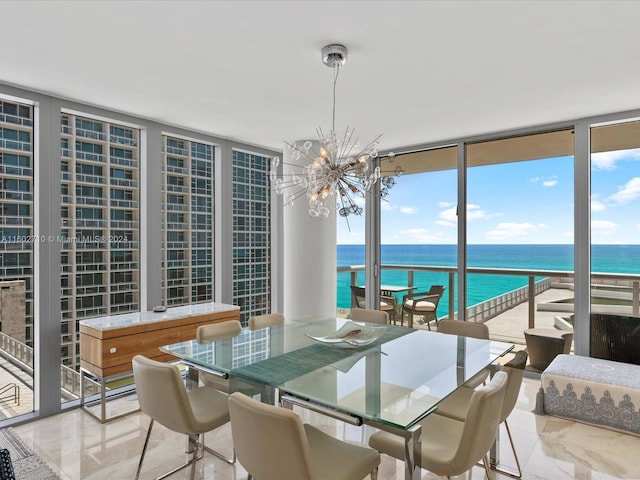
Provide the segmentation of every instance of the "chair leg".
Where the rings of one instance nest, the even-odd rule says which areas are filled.
[[[514,478],[521,478],[522,474],[521,468],[518,457],[509,427],[506,418],[504,422],[508,436],[511,446],[518,471],[518,475]],[[511,476],[515,476],[513,475],[511,474]],[[505,473],[507,472],[502,472]]]
[[[206,446],[205,444],[204,433],[202,436],[202,441],[203,449],[208,452],[214,455],[223,460],[227,463],[230,464],[234,464],[236,461],[236,456],[235,449],[233,449],[232,458],[229,458],[225,455],[211,448]]]
[[[154,423],[154,419],[151,419],[150,422],[144,444],[142,452],[140,458],[136,473],[135,480],[138,480],[140,474],[143,461],[145,455],[149,440],[152,428]]]
[[[377,467],[370,473],[371,480],[377,480],[378,474],[378,467]]]
[[[506,419],[504,423],[506,429],[509,440],[517,467],[517,473],[500,467],[497,465],[493,465],[489,468],[501,474],[512,478],[519,479],[522,477],[522,472],[520,463],[517,454],[511,433]],[[478,465],[484,464],[484,461],[478,463]]]
[[[486,475],[488,480],[493,480],[493,475],[490,466],[489,456],[487,452],[484,457],[483,463]]]
[[[192,448],[193,452],[192,454],[191,465],[190,480],[195,480],[195,473],[198,454],[198,448],[197,435],[193,437],[190,434],[190,443],[193,443]],[[204,442],[201,446],[204,447]],[[202,440],[204,441],[204,437]],[[204,455],[204,449],[203,452]]]
[[[189,466],[192,466],[190,479],[194,479],[195,469],[196,464],[204,455],[204,449],[202,444],[198,441],[199,435],[195,434],[193,435],[188,435],[189,442],[192,448],[193,454],[192,458],[187,462],[156,478],[156,480],[161,480],[168,477],[181,470]]]
[[[519,479],[522,477],[522,472],[521,468],[511,433],[506,419],[504,423],[506,429],[509,440],[513,453],[517,468],[517,473],[501,468],[496,465],[491,467],[494,470],[504,475],[508,476],[512,478]]]

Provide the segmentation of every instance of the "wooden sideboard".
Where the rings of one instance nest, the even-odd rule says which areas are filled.
[[[137,353],[159,361],[176,359],[170,355],[161,353],[158,347],[195,338],[197,326],[240,318],[240,309],[236,306],[217,303],[206,303],[168,308],[165,312],[141,312],[88,319],[80,321],[80,367],[102,378],[132,371],[131,360]]]
[[[240,319],[240,310],[238,306],[212,302],[192,305],[172,307],[163,312],[138,312],[87,319],[79,321],[80,331],[80,403],[85,410],[102,423],[119,418],[132,412],[116,415],[107,420],[106,405],[106,378],[126,374],[132,371],[132,358],[138,354],[160,361],[175,361],[175,357],[160,351],[158,347],[195,338],[198,326],[211,323]],[[100,379],[100,399],[85,403],[85,375],[91,375]],[[96,415],[88,406],[100,402],[100,415]]]

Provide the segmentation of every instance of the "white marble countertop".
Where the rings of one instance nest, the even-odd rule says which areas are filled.
[[[101,331],[126,327],[136,325],[148,324],[167,321],[201,315],[209,313],[220,313],[239,310],[239,306],[214,302],[181,306],[169,307],[163,312],[146,311],[142,312],[134,312],[93,318],[81,320],[79,324]]]

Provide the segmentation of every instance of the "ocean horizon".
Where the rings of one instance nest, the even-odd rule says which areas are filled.
[[[570,244],[469,244],[467,248],[467,263],[469,267],[564,271],[574,271],[574,246]],[[457,261],[457,245],[415,245],[381,244],[381,265],[434,266],[443,266],[454,267]],[[591,246],[592,272],[640,274],[640,244],[619,245],[615,244],[605,245],[600,244]],[[528,277],[522,276],[469,274],[467,281],[467,306],[471,306],[510,291],[527,285]],[[339,267],[365,264],[365,245],[339,244],[337,248],[337,263]],[[448,272],[414,272],[414,283],[419,291],[427,291],[432,284],[440,284],[448,287]],[[338,273],[337,290],[337,308],[348,308],[352,305],[350,291],[351,273]],[[390,285],[407,285],[407,271],[390,270],[381,270],[381,284]],[[443,315],[448,310],[448,296],[446,291],[438,307],[438,314]],[[358,284],[364,284],[364,271],[358,273]]]

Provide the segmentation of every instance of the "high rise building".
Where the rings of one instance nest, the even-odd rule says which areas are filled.
[[[213,219],[215,149],[213,145],[163,135],[162,174],[162,302],[168,306],[213,301],[214,234]]]
[[[34,236],[34,212],[33,193],[34,171],[34,143],[33,106],[13,101],[0,99],[0,280],[23,280],[25,284],[25,318],[21,319],[25,326],[25,338],[28,345],[33,346],[33,276],[34,250],[37,240]]]
[[[140,133],[138,129],[67,113],[61,113],[61,266],[62,358],[65,365],[75,366],[79,350],[77,324],[79,319],[139,310],[139,143]]]
[[[262,156],[233,149],[233,171],[232,175],[233,199],[233,292],[234,302],[241,307],[242,322],[246,322],[249,317],[270,312],[271,298],[271,206],[270,197],[271,193],[269,175],[271,157]]]

